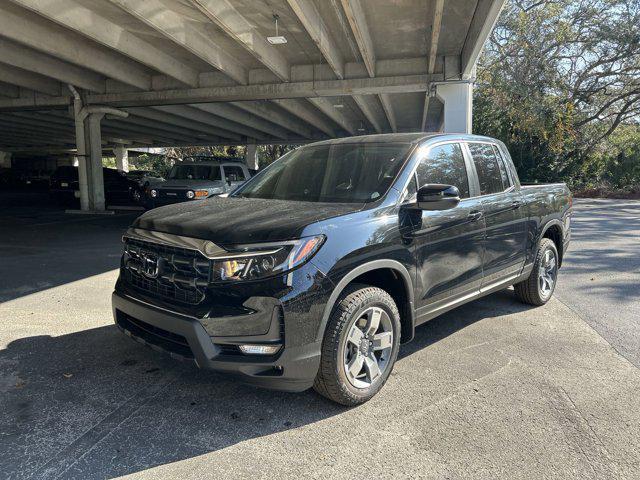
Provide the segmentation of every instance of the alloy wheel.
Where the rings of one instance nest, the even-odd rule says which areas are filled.
[[[557,259],[553,250],[547,249],[544,254],[539,266],[538,277],[538,283],[541,295],[546,298],[546,297],[550,296],[554,288],[557,276]]]
[[[371,307],[362,312],[352,324],[346,337],[346,343],[344,347],[343,366],[347,379],[354,387],[363,389],[371,386],[378,378],[382,377],[389,365],[393,346],[393,329],[390,317],[381,307]]]

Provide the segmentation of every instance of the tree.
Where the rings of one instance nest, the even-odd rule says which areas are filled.
[[[491,37],[478,69],[475,112],[476,131],[499,137],[509,144],[517,164],[526,179],[550,180],[575,176],[585,172],[580,167],[621,125],[637,123],[640,108],[640,0],[514,0],[507,4]]]

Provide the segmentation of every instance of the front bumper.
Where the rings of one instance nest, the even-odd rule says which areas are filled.
[[[287,342],[284,332],[284,322],[274,316],[267,332],[263,335],[235,336],[211,336],[199,319],[159,308],[132,298],[123,293],[113,292],[112,303],[115,323],[127,336],[158,351],[165,352],[177,359],[192,361],[200,368],[209,369],[236,375],[241,381],[266,388],[289,391],[302,391],[311,387],[319,367],[320,357],[320,345],[316,343]],[[284,343],[277,355],[269,356],[245,355],[237,350],[237,345],[243,343],[276,343]]]

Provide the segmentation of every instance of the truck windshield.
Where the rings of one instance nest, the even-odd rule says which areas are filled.
[[[399,172],[411,144],[389,143],[367,143],[365,144],[343,144],[302,147],[284,156],[248,182],[233,195],[241,197],[317,202],[364,203],[374,201],[384,195]]]
[[[174,165],[169,174],[168,179],[173,180],[220,180],[221,178],[220,166],[202,165],[182,165]]]

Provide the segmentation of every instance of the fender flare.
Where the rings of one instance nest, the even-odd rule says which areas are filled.
[[[564,247],[563,243],[564,239],[564,225],[560,219],[554,218],[545,223],[541,229],[537,239],[536,240],[536,251],[539,246],[547,231],[553,226],[558,226],[561,231],[562,237],[560,240],[560,244],[558,249],[560,258],[559,260],[561,265],[564,254]]]
[[[379,259],[361,265],[348,272],[335,286],[325,306],[319,328],[315,339],[320,342],[322,341],[329,318],[334,307],[340,295],[351,281],[362,274],[375,270],[382,269],[390,269],[396,272],[403,281],[407,293],[408,305],[408,321],[410,324],[410,330],[407,334],[407,341],[413,339],[415,326],[414,297],[413,281],[409,272],[403,264],[395,260],[387,259]],[[401,306],[398,307],[402,310]]]

